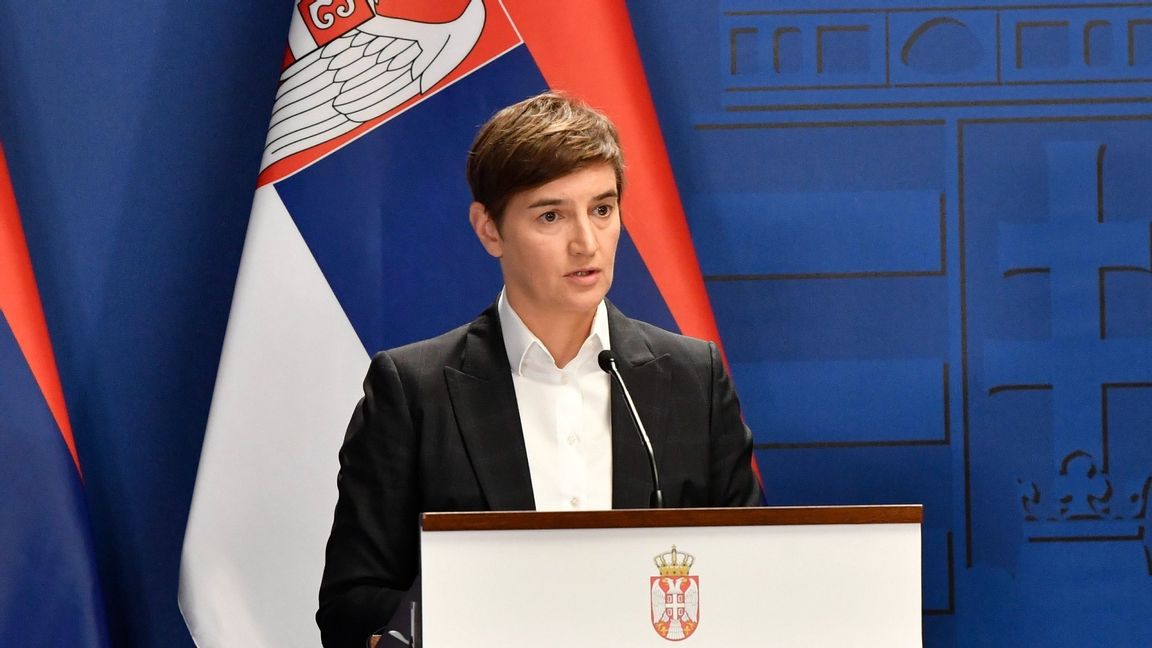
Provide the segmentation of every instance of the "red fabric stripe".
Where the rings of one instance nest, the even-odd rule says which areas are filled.
[[[54,417],[78,470],[80,466],[60,381],[31,263],[27,250],[26,242],[2,147],[0,145],[0,308],[8,322]]]
[[[589,0],[585,2],[557,4],[535,0],[503,0],[510,15],[549,85],[577,96],[609,115],[620,129],[628,171],[623,205],[624,223],[682,334],[719,342],[719,336],[667,155],[624,0]]]
[[[425,0],[389,0],[377,3],[375,10],[377,15],[427,23],[445,23],[453,20],[462,14],[469,3],[469,0],[439,0],[432,2]],[[490,2],[485,10],[492,11]]]

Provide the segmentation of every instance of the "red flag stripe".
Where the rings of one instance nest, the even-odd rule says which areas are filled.
[[[0,308],[8,322],[53,415],[78,471],[80,466],[61,385],[18,210],[2,146],[0,146]]]

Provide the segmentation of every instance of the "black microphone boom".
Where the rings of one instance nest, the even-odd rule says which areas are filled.
[[[617,367],[614,354],[611,350],[607,349],[600,352],[598,356],[598,362],[601,369],[610,375],[622,392],[627,410],[644,447],[648,457],[653,487],[650,503],[650,508],[663,508],[663,499],[659,481],[658,471],[650,439],[640,419],[634,403],[629,392]]]

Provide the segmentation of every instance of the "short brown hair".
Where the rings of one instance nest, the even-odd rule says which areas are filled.
[[[468,154],[467,177],[474,200],[483,205],[498,226],[508,202],[515,193],[544,184],[592,164],[609,162],[614,168],[618,195],[623,191],[623,157],[616,128],[606,116],[589,106],[562,93],[546,92],[501,109],[481,127]]]

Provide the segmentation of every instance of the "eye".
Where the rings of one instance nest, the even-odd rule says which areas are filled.
[[[554,211],[550,211],[542,214],[537,219],[545,223],[553,223],[559,220],[560,216],[558,212]]]
[[[606,217],[612,214],[613,210],[613,206],[604,204],[606,205],[598,205],[594,210],[595,215],[602,217]]]

